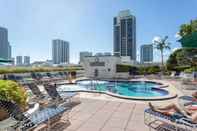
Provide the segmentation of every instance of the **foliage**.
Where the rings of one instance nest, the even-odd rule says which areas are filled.
[[[13,73],[21,73],[36,72],[46,72],[61,71],[74,71],[83,69],[79,67],[68,67],[64,68],[56,67],[41,67],[43,68],[39,67],[31,67],[33,68],[29,67],[7,67],[3,68],[4,67],[0,68],[0,74]]]
[[[139,73],[140,75],[149,74],[156,74],[161,71],[160,67],[158,66],[148,66],[146,67],[139,67]]]
[[[129,65],[117,65],[117,72],[129,72],[132,76],[132,74],[137,75],[152,74],[156,74],[161,71],[159,66],[153,66],[141,67],[143,66],[137,67]]]
[[[192,68],[185,69],[184,72],[187,73],[197,72],[197,67],[190,67]]]
[[[181,48],[183,49],[179,49],[172,53],[169,57],[166,64],[168,70],[172,70],[183,71],[188,68],[197,66],[197,59],[196,57],[197,53],[197,49],[195,48]]]
[[[187,35],[192,34],[192,33],[197,31],[197,19],[195,20],[190,20],[192,21],[188,24],[182,24],[180,27],[179,35],[182,36],[182,37]]]
[[[7,80],[0,80],[0,99],[3,100],[11,101],[17,103],[21,108],[22,109],[24,110],[27,104],[27,95],[25,91],[25,89],[20,86],[15,82]]]
[[[117,64],[116,67],[116,72],[129,72],[129,71],[132,66],[128,65],[123,65]]]
[[[147,73],[150,74],[155,74],[161,71],[159,66],[148,66],[150,67],[146,67]]]
[[[161,40],[154,40],[153,42],[153,46],[154,44],[155,48],[161,52],[161,60],[162,66],[164,66],[163,61],[163,54],[165,49],[170,49],[170,44],[171,43],[167,42],[168,36],[164,36],[166,37],[159,39]]]

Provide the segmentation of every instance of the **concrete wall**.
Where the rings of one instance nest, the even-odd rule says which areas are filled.
[[[91,78],[114,78],[116,75],[116,65],[121,63],[121,59],[120,57],[112,56],[94,56],[92,57],[86,57],[84,58],[84,62],[82,64],[85,70],[85,76]],[[95,73],[96,74],[98,75],[96,77]],[[94,72],[96,72],[96,71],[97,69],[97,73]]]

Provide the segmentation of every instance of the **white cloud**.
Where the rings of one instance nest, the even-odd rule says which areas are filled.
[[[178,39],[182,38],[181,37],[178,32],[177,32],[174,37]]]
[[[172,49],[173,52],[177,50],[177,49],[181,49],[180,48],[176,47]]]
[[[161,37],[157,36],[155,36],[152,41],[153,44],[155,41],[161,42]]]

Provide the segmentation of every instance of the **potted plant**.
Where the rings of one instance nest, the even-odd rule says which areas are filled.
[[[25,89],[15,82],[14,81],[6,80],[0,80],[0,100],[11,101],[17,104],[18,104],[22,111],[25,111],[27,107],[27,95]],[[5,109],[4,109],[0,107],[0,121],[5,119],[9,117],[9,116]]]

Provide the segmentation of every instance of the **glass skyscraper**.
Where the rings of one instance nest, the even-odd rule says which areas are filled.
[[[141,63],[148,63],[153,62],[153,45],[151,44],[147,45],[142,45],[140,51]]]
[[[53,64],[62,64],[69,63],[69,42],[63,40],[57,39],[56,39],[52,41],[52,54]]]
[[[22,66],[23,64],[23,57],[21,56],[16,56],[16,65],[18,66]]]
[[[9,45],[8,38],[8,30],[6,28],[0,27],[0,58],[7,59],[11,59],[11,46]]]
[[[24,64],[25,66],[29,66],[30,64],[30,56],[24,56]]]
[[[114,17],[113,23],[114,41],[114,55],[117,56],[130,56],[130,59],[136,61],[136,20],[135,16],[131,15],[129,10],[123,10],[125,11],[120,11],[118,16],[116,17]]]

